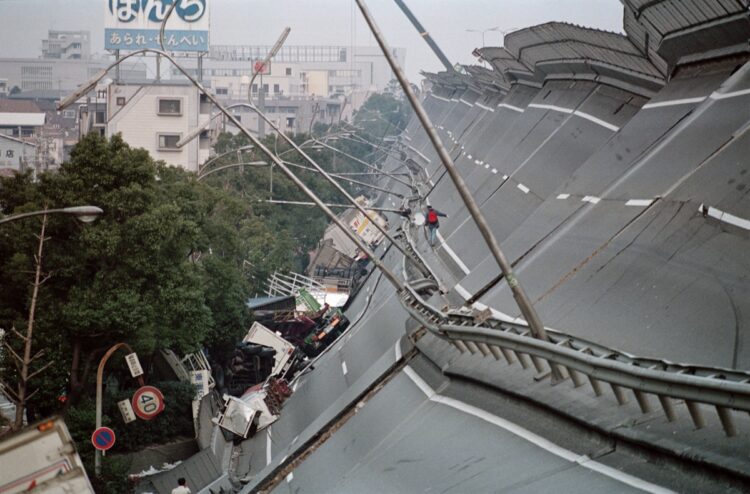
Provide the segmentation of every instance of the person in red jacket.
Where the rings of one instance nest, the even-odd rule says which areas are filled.
[[[427,211],[426,219],[426,223],[428,230],[428,242],[431,247],[435,245],[437,230],[439,227],[439,217],[447,217],[447,215],[435,209],[431,206],[428,206]]]

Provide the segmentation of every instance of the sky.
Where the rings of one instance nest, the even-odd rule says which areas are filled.
[[[466,31],[497,28],[502,31],[531,26],[554,20],[568,22],[609,31],[622,32],[622,5],[619,0],[405,0],[409,7],[453,63],[476,64],[471,50],[482,45],[482,33]],[[302,45],[309,44],[374,46],[375,42],[353,0],[209,0],[211,11],[210,44],[272,45],[286,25],[292,29],[286,45]],[[89,30],[92,34],[92,52],[104,54],[103,26],[107,0],[0,0],[0,57],[38,57],[41,53],[41,40],[47,37],[47,30]],[[412,82],[420,81],[419,71],[439,71],[443,67],[392,0],[368,0],[367,4],[390,46],[407,48],[405,72]],[[484,35],[486,46],[502,45],[502,33],[488,30]]]

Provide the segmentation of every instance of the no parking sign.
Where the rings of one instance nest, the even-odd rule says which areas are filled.
[[[135,414],[143,420],[151,420],[161,413],[165,407],[163,394],[155,387],[151,386],[143,386],[136,391],[132,399],[132,404]]]
[[[105,427],[100,427],[94,431],[91,437],[91,441],[93,445],[97,450],[104,451],[109,450],[114,445],[116,437],[114,432],[111,428]]]

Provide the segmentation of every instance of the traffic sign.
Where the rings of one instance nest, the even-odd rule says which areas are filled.
[[[135,378],[144,374],[143,370],[136,353],[131,353],[126,356],[126,361],[128,365],[131,375]]]
[[[97,450],[104,451],[109,450],[114,444],[116,439],[115,434],[113,430],[107,427],[98,427],[93,433],[91,437],[91,441],[93,445]]]
[[[118,402],[118,407],[122,415],[123,419],[126,424],[135,421],[136,417],[133,409],[129,400],[125,399]]]
[[[161,413],[164,409],[164,398],[162,394],[156,387],[150,386],[143,386],[136,391],[132,399],[132,404],[135,414],[140,418],[146,420],[151,420]]]
[[[253,65],[253,74],[261,74],[266,75],[270,74],[271,70],[271,66],[270,61],[256,60]]]

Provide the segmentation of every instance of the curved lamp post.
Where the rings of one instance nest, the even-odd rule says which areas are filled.
[[[102,408],[103,392],[102,388],[104,368],[110,357],[118,350],[122,348],[128,351],[128,353],[134,353],[132,348],[127,343],[117,343],[108,350],[101,359],[97,368],[96,395],[96,429],[98,430],[102,425]],[[101,473],[102,451],[96,448],[95,453],[95,475],[98,477]],[[143,376],[138,376],[139,385],[144,386]]]
[[[92,223],[97,217],[103,213],[103,211],[100,207],[86,205],[88,206],[79,206],[56,209],[35,211],[26,213],[21,213],[0,219],[0,224],[13,221],[35,216],[40,216],[52,214],[61,214],[74,216],[77,219],[83,223]]]

